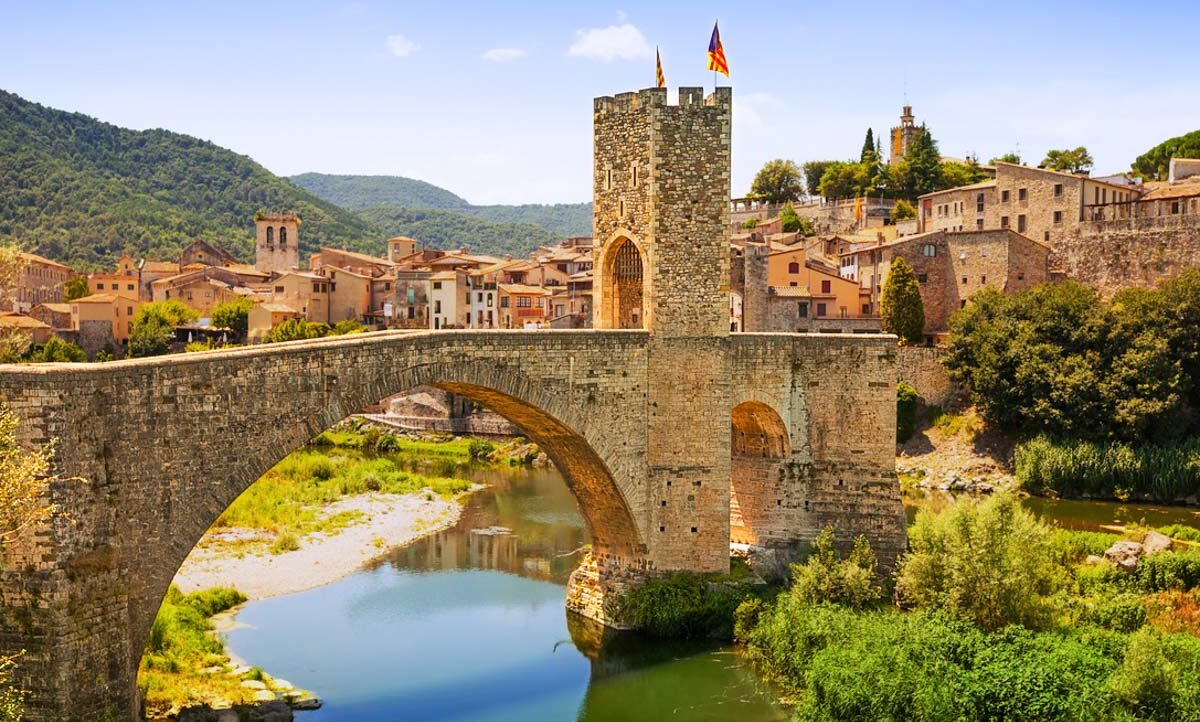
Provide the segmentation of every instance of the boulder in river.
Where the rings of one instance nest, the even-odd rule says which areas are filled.
[[[1104,557],[1120,569],[1127,572],[1132,572],[1136,567],[1140,558],[1144,552],[1142,544],[1130,541],[1117,541],[1104,552]]]
[[[1142,543],[1145,555],[1148,555],[1163,551],[1168,551],[1172,548],[1173,544],[1172,540],[1167,536],[1159,532],[1151,530],[1147,533]]]

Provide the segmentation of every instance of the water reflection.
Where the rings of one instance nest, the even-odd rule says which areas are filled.
[[[237,619],[246,626],[230,632],[229,647],[247,660],[325,697],[324,709],[297,717],[308,722],[347,720],[370,722],[399,719],[487,722],[558,722],[572,719],[600,722],[735,720],[777,722],[787,718],[770,691],[729,650],[708,644],[681,644],[608,633],[599,625],[565,614],[563,588],[587,539],[584,523],[562,478],[553,470],[465,468],[457,471],[491,486],[471,497],[457,525],[396,551],[360,573],[324,588],[247,605]]]
[[[1130,525],[1157,527],[1179,524],[1200,528],[1200,508],[1134,503],[1120,503],[1107,501],[1026,497],[1020,503],[1049,523],[1065,528],[1082,531],[1116,531]],[[904,503],[910,525],[921,508],[940,510],[953,504],[957,495],[939,491],[905,496]]]

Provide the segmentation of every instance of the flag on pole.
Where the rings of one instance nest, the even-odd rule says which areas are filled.
[[[721,73],[729,78],[729,70],[722,43],[720,37],[717,23],[715,21],[708,51],[708,69]]]
[[[662,67],[661,59],[658,48],[656,46],[656,88],[666,88],[665,78]]]

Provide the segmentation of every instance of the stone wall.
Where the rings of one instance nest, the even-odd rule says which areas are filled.
[[[1068,277],[1096,287],[1106,296],[1125,287],[1151,286],[1188,268],[1200,268],[1200,215],[1173,216],[1085,222],[1063,235],[1056,243],[1051,258],[1052,266],[1065,272]]]
[[[897,381],[906,381],[916,389],[922,402],[927,405],[948,408],[955,403],[961,391],[951,380],[941,361],[945,354],[944,350],[934,347],[918,347],[905,346],[897,348],[896,371]]]

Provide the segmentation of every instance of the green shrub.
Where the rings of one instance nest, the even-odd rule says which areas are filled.
[[[276,555],[298,550],[300,547],[300,541],[296,534],[290,531],[286,531],[277,536],[270,548],[270,552]]]
[[[912,385],[905,381],[899,381],[897,385],[897,435],[896,439],[899,444],[908,440],[916,430],[917,416],[919,401],[918,393]]]
[[[875,583],[876,559],[865,537],[860,536],[856,539],[851,553],[846,560],[838,560],[834,549],[835,539],[832,527],[825,527],[813,543],[813,552],[804,564],[792,564],[792,586],[789,593],[804,603],[815,604],[824,602],[843,605],[857,609],[877,601],[881,595],[881,588]]]
[[[742,603],[761,594],[762,589],[748,584],[733,582],[719,575],[677,573],[665,578],[651,580],[623,596],[613,611],[618,620],[653,637],[733,639],[735,612]]]
[[[740,603],[735,610],[734,617],[734,636],[736,640],[746,641],[750,638],[764,608],[764,603],[761,598],[753,597]]]
[[[494,444],[486,440],[473,438],[470,442],[469,447],[469,455],[472,460],[485,460],[494,452],[496,448]]]
[[[1200,552],[1196,551],[1159,553],[1143,557],[1139,562],[1133,574],[1133,579],[1137,586],[1145,592],[1154,592],[1170,590],[1181,590],[1185,591],[1200,587]]]
[[[1200,529],[1190,526],[1179,524],[1175,524],[1157,528],[1158,531],[1174,539],[1191,542],[1200,542]]]
[[[1086,621],[1104,628],[1119,632],[1132,632],[1144,626],[1149,619],[1141,594],[1127,592],[1120,592],[1115,594],[1099,597],[1086,615]]]
[[[245,602],[247,598],[244,594],[235,589],[227,587],[216,587],[205,590],[194,592],[179,599],[178,604],[189,606],[203,617],[209,617],[225,611]]]
[[[1082,561],[1089,556],[1102,556],[1111,545],[1122,538],[1120,535],[1110,533],[1074,530],[1060,528],[1056,528],[1051,531],[1050,542],[1062,564],[1072,564]]]
[[[1111,687],[1116,697],[1141,719],[1164,720],[1171,719],[1175,710],[1175,698],[1179,683],[1179,675],[1175,665],[1165,654],[1161,635],[1153,630],[1146,629],[1131,635],[1120,669],[1111,677]]]
[[[1049,625],[1054,611],[1053,597],[1068,579],[1068,572],[1058,561],[1049,529],[1011,495],[1001,494],[980,502],[962,500],[939,514],[923,508],[909,532],[909,552],[901,558],[897,582],[896,597],[905,606],[943,610],[987,629],[998,629],[1009,624],[1021,624],[1034,629]]]

